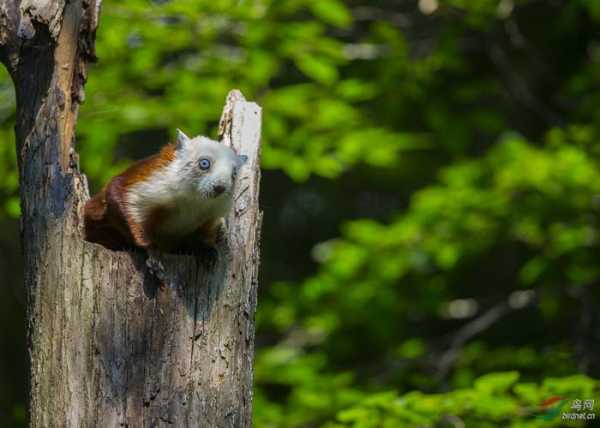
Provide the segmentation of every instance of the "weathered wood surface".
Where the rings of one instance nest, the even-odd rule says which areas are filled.
[[[260,108],[233,90],[228,97],[221,124],[221,139],[250,158],[240,172],[234,208],[229,217],[227,239],[219,244],[218,257],[160,255],[164,270],[161,282],[147,270],[145,253],[114,252],[82,240],[82,209],[89,195],[85,178],[79,171],[73,144],[78,105],[82,101],[87,62],[94,57],[93,47],[99,8],[99,0],[46,1],[42,0],[0,1],[0,57],[11,73],[17,92],[17,149],[20,173],[23,248],[26,262],[25,274],[28,297],[28,343],[31,367],[29,412],[31,427],[150,427],[171,425],[178,427],[230,427],[251,426],[252,364],[261,214],[258,207],[259,173]]]

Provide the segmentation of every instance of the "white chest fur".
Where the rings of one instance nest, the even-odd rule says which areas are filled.
[[[231,192],[226,192],[215,198],[210,196],[210,181],[207,177],[205,190],[201,185],[192,183],[182,172],[185,167],[176,160],[170,165],[155,173],[142,182],[136,184],[130,188],[127,197],[127,204],[128,214],[138,223],[142,225],[159,209],[164,217],[155,230],[157,234],[167,236],[182,237],[193,232],[207,222],[226,216],[232,206]]]
[[[157,232],[162,235],[173,236],[184,236],[193,232],[207,222],[226,216],[231,206],[231,199],[227,195],[223,195],[215,199],[196,199],[184,198],[180,200],[176,200],[173,205],[169,208],[169,214],[158,228]]]

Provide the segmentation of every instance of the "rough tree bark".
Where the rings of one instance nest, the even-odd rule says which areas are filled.
[[[94,58],[94,43],[100,0],[0,0],[0,58],[12,75],[17,95],[17,121],[16,128],[22,214],[22,240],[26,263],[26,284],[28,296],[28,344],[31,370],[29,415],[31,427],[149,427],[170,425],[185,427],[251,426],[252,367],[259,232],[262,217],[258,209],[259,170],[260,108],[235,91],[229,94],[219,129],[223,143],[250,157],[247,165],[240,172],[234,209],[228,219],[227,239],[219,245],[217,258],[168,255],[159,256],[164,269],[159,280],[146,268],[145,253],[114,252],[82,240],[82,207],[89,196],[85,177],[80,173],[73,145],[78,106],[83,99],[87,63]]]

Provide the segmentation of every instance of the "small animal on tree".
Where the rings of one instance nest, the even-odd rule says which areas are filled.
[[[85,229],[85,239],[115,250],[137,247],[150,250],[171,251],[190,251],[205,245],[214,247],[224,224],[224,219],[233,205],[233,191],[238,171],[247,160],[247,156],[236,154],[231,148],[205,137],[188,138],[182,131],[177,130],[177,144],[167,144],[159,153],[139,161],[119,175],[113,177],[103,189],[86,203],[84,211]]]

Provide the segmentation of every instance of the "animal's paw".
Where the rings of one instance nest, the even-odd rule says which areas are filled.
[[[225,220],[222,218],[218,218],[206,224],[197,231],[201,241],[207,246],[212,247],[217,247],[219,243],[223,242],[226,238],[226,230]]]
[[[148,256],[146,260],[146,265],[151,273],[161,282],[165,280],[165,270],[164,266],[158,257],[158,253],[156,250],[152,250],[148,249]]]
[[[215,237],[215,243],[218,244],[224,242],[226,242],[227,238],[227,227],[225,222],[222,218],[221,221],[218,226],[216,230]]]

